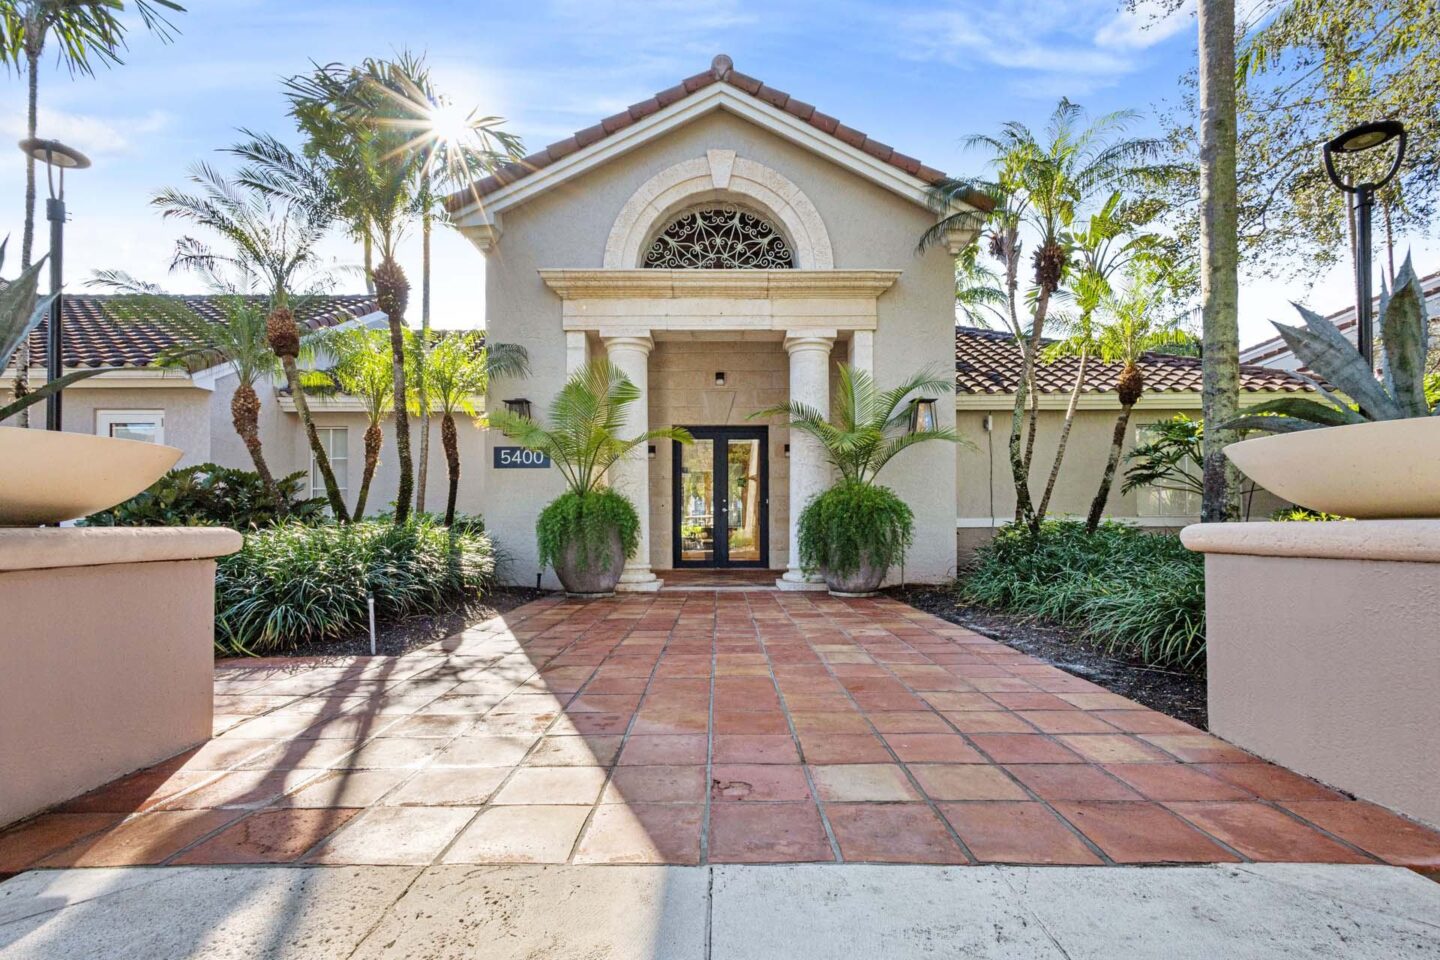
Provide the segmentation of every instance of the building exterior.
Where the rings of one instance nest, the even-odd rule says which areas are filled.
[[[631,415],[631,429],[684,425],[698,438],[690,448],[664,442],[618,466],[611,481],[636,503],[642,522],[642,548],[627,565],[621,589],[657,590],[667,570],[694,565],[776,569],[782,589],[813,589],[818,585],[800,570],[793,547],[799,509],[832,479],[820,451],[808,438],[789,434],[783,417],[752,419],[755,411],[792,399],[826,410],[839,361],[871,371],[883,387],[925,368],[947,369],[962,342],[990,337],[955,328],[953,255],[974,239],[961,231],[921,253],[916,241],[938,219],[927,192],[943,175],[737,70],[721,55],[710,69],[500,171],[449,201],[456,224],[487,257],[486,292],[489,335],[527,348],[533,369],[525,382],[493,382],[488,404],[528,402],[540,415],[569,375],[598,355],[611,359],[644,393]],[[1010,513],[1004,463],[987,455],[993,434],[982,427],[990,412],[1010,409],[1003,382],[973,390],[966,371],[956,404],[939,404],[939,425],[959,424],[981,452],[926,443],[902,454],[883,477],[914,509],[917,533],[902,575],[913,581],[942,581],[957,568],[956,530],[1001,522]],[[487,434],[487,523],[512,554],[516,578],[556,582],[536,562],[532,525],[540,508],[564,489],[558,471],[502,466],[506,438]],[[1116,403],[1103,395],[1102,371],[1086,401],[1058,509],[1084,512],[1090,460],[1103,457]],[[1156,416],[1198,407],[1198,363],[1175,361],[1193,374],[1147,411]],[[714,477],[729,472],[728,494],[717,496]],[[1044,434],[1056,423],[1047,394]]]
[[[161,328],[141,322],[121,322],[106,308],[111,297],[82,295],[65,297],[65,369],[100,368],[103,372],[63,391],[63,428],[72,431],[164,443],[182,449],[181,466],[210,462],[251,470],[254,464],[231,423],[231,400],[238,384],[234,372],[226,363],[189,372],[155,366],[155,357],[173,341]],[[363,436],[368,422],[358,401],[342,394],[309,394],[311,411],[350,507],[357,499],[363,465]],[[324,496],[303,427],[281,380],[261,390],[260,436],[267,460],[276,477],[308,471],[313,495]],[[302,310],[301,320],[315,328],[354,325],[383,329],[387,322],[370,295],[321,296]],[[463,482],[458,504],[461,512],[478,513],[483,505],[480,430],[459,424]],[[392,430],[387,430],[367,509],[371,513],[387,509],[399,482]],[[438,419],[432,421],[426,508],[443,510],[448,485]],[[31,386],[45,382],[46,322],[31,334]],[[190,308],[215,318],[219,313],[214,297],[186,297]],[[32,428],[44,427],[44,404],[30,407]],[[0,371],[0,396],[10,395],[13,370]],[[417,457],[419,444],[412,426],[412,443]],[[313,364],[323,368],[328,359],[321,355]]]

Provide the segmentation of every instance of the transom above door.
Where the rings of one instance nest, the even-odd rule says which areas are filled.
[[[690,444],[674,443],[672,559],[675,567],[768,567],[768,427],[687,426],[695,441]]]

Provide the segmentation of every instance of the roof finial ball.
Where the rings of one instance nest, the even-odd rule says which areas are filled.
[[[712,70],[717,78],[722,80],[733,70],[733,60],[727,55],[722,53],[715,56],[712,62]]]

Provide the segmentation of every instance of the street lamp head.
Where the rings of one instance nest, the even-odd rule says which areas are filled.
[[[67,169],[83,169],[91,166],[91,161],[80,152],[57,141],[38,138],[28,138],[19,142],[19,146],[22,151],[36,160],[50,165]]]
[[[1362,124],[1348,130],[1324,144],[1322,152],[1327,173],[1332,182],[1342,191],[1354,193],[1363,190],[1375,190],[1389,182],[1399,170],[1404,157],[1406,142],[1406,130],[1399,120],[1381,120]],[[1395,153],[1389,170],[1377,181],[1356,185],[1348,183],[1340,177],[1335,168],[1333,157],[1337,154],[1356,155],[1392,143],[1396,144]]]

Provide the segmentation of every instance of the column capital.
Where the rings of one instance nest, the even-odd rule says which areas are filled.
[[[654,341],[647,331],[630,330],[624,331],[607,330],[601,329],[600,334],[602,342],[608,352],[616,350],[635,350],[647,355],[654,349]]]
[[[812,330],[788,330],[783,344],[788,353],[809,350],[821,350],[829,352],[839,332],[834,329],[814,329]]]

